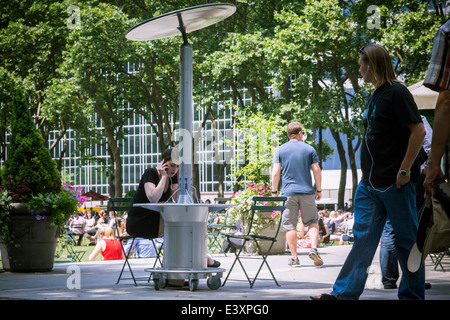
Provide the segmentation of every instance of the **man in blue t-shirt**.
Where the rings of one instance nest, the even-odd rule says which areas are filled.
[[[308,227],[308,230],[311,241],[311,251],[309,256],[317,267],[324,264],[317,251],[317,247],[319,240],[319,228],[318,224],[319,218],[315,201],[321,199],[321,171],[317,154],[313,147],[303,142],[303,127],[301,123],[297,122],[292,122],[287,127],[287,133],[289,141],[276,149],[273,159],[272,180],[272,193],[277,195],[280,176],[282,173],[282,194],[287,197],[286,208],[283,214],[281,223],[286,232],[286,237],[292,256],[287,264],[293,267],[299,267],[300,264],[297,253],[297,232],[296,228],[300,211],[303,224]],[[310,171],[312,169],[316,186],[316,191],[314,188]]]

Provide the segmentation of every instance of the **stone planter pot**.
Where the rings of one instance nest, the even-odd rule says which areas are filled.
[[[260,235],[264,236],[268,236],[272,237],[275,233],[279,222],[275,222],[275,221],[271,219],[272,212],[259,212],[263,219],[270,221],[266,224],[260,229]],[[284,255],[286,248],[286,232],[281,225],[277,238],[277,241],[274,243],[269,255]],[[260,244],[262,250],[267,250],[270,245],[270,241],[261,241]],[[249,252],[255,252],[257,248],[256,249],[256,245],[252,244],[248,249]]]
[[[26,210],[26,204],[13,205],[14,207],[10,215],[11,221],[10,231],[14,236],[14,245],[4,243],[0,242],[0,247],[3,267],[6,271],[17,272],[45,272],[53,270],[55,252],[60,231],[60,227],[52,227],[50,219],[39,221]]]

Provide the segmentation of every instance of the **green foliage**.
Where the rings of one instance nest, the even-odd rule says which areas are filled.
[[[76,212],[78,207],[86,200],[81,197],[81,188],[74,189],[73,187],[65,183],[61,191],[57,193],[53,193],[39,194],[35,196],[28,201],[28,208],[33,216],[34,214],[37,220],[45,220],[49,217],[51,217],[51,222],[52,226],[61,226],[65,224],[71,216]]]
[[[10,215],[12,198],[11,197],[8,193],[7,191],[2,191],[0,194],[0,238],[4,243],[8,244],[13,242],[13,237],[10,233],[9,231],[10,223]]]
[[[231,203],[237,205],[226,210],[229,215],[229,221],[233,224],[241,224],[243,233],[247,233],[253,216],[253,220],[251,234],[259,234],[262,227],[268,223],[273,222],[278,223],[280,220],[279,212],[276,211],[272,212],[269,219],[259,212],[253,214],[251,207],[255,204],[252,197],[259,196],[272,196],[271,185],[261,182],[259,183],[248,183],[245,189],[237,192],[232,196]],[[266,202],[262,205],[269,205],[273,206],[274,202]]]
[[[34,194],[52,192],[58,192],[60,189],[60,175],[52,158],[48,149],[44,146],[44,142],[40,133],[36,130],[35,125],[29,113],[28,105],[23,94],[18,94],[14,97],[13,110],[11,120],[11,135],[10,152],[2,170],[2,181],[4,188],[10,192],[15,202],[26,202]]]
[[[242,179],[253,182],[257,184],[261,182],[266,184],[270,182],[270,170],[272,162],[272,158],[275,150],[279,145],[284,133],[286,122],[276,115],[268,115],[263,112],[263,105],[258,105],[255,109],[250,107],[239,109],[233,106],[239,138],[236,142],[237,149],[242,151],[237,153],[236,159],[234,159],[235,164],[233,174],[238,181]],[[245,181],[241,181],[241,186],[245,185]]]
[[[398,74],[409,84],[422,80],[428,66],[433,37],[436,30],[447,18],[439,9],[429,10],[431,4],[443,5],[446,1],[388,0],[373,1],[369,0],[352,1],[332,0],[315,1],[267,0],[233,0],[238,10],[233,16],[215,25],[188,35],[194,49],[194,98],[200,107],[227,100],[241,107],[248,103],[243,94],[249,94],[254,105],[261,104],[266,115],[277,114],[289,122],[296,118],[309,128],[328,128],[346,135],[351,142],[362,134],[361,115],[364,107],[363,98],[368,90],[360,85],[357,61],[359,47],[373,41],[380,42],[389,49]],[[31,113],[37,116],[44,134],[54,129],[62,133],[70,127],[85,144],[80,144],[80,149],[89,149],[98,130],[90,130],[91,125],[85,125],[98,113],[108,131],[110,145],[123,138],[123,123],[129,116],[128,107],[146,117],[158,137],[159,147],[172,143],[172,130],[176,127],[179,93],[179,53],[180,37],[147,42],[132,42],[125,39],[126,30],[144,20],[175,10],[211,2],[207,0],[145,1],[124,0],[120,2],[84,0],[73,2],[53,0],[10,1],[3,3],[3,12],[0,16],[0,50],[3,64],[1,68],[10,73],[27,91]],[[2,95],[0,102],[0,141],[3,160],[6,146],[5,136],[11,107]],[[81,23],[79,27],[68,28],[67,23],[70,13],[66,11],[72,3],[80,7]],[[372,4],[380,8],[381,28],[369,29],[367,23],[372,13],[367,11]],[[0,81],[0,92],[9,92],[7,82]],[[128,61],[134,66],[133,72],[125,73],[125,65]],[[354,94],[344,91],[344,83],[353,86]]]

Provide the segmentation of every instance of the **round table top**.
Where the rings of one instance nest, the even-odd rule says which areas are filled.
[[[179,28],[181,20],[186,33],[192,32],[209,26],[217,23],[229,17],[236,11],[236,7],[232,4],[222,3],[195,6],[171,12],[149,19],[139,24],[132,28],[127,32],[126,37],[128,40],[141,41],[161,39],[182,34]]]

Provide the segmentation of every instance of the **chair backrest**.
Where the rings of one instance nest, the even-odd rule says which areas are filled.
[[[278,211],[280,214],[280,220],[281,222],[282,215],[285,209],[285,203],[288,197],[270,197],[256,196],[253,197],[254,205],[251,206],[252,213],[252,217],[250,223],[247,234],[251,234],[251,232],[255,217],[258,211],[262,212],[263,211],[268,212]],[[276,238],[278,235],[281,223],[279,222],[272,238]],[[257,204],[261,202],[267,202],[272,204],[266,205]]]
[[[114,198],[109,198],[108,201],[107,210],[110,211],[118,212],[128,211],[132,204],[134,198],[132,197],[112,197]]]
[[[117,219],[118,217],[117,212],[121,212],[128,211],[132,205],[132,203],[134,199],[133,197],[113,197],[108,199],[108,203],[107,208],[108,212],[113,211],[116,219],[116,223],[113,229],[115,237],[119,237],[119,230],[117,223]]]
[[[233,199],[230,197],[217,197],[215,198],[214,199],[215,203],[224,204],[229,202]]]

